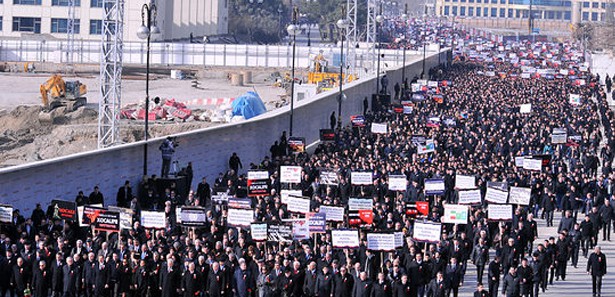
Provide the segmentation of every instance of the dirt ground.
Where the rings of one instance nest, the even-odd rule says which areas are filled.
[[[54,111],[57,115],[52,124],[40,123],[39,116],[41,109],[39,87],[49,77],[49,73],[26,74],[22,73],[0,73],[0,167],[7,167],[97,149],[98,104],[100,97],[98,78],[94,75],[81,75],[77,77],[66,77],[65,80],[79,80],[88,86],[88,105],[73,112],[65,112],[63,108]],[[153,75],[150,81],[150,97],[175,98],[179,103],[196,99],[238,97],[247,92],[257,90],[269,111],[283,105],[282,98],[285,93],[284,89],[272,86],[272,82],[268,79],[269,73],[254,73],[253,83],[243,86],[232,86],[224,71],[217,73],[206,73],[207,78],[198,79],[200,88],[192,88],[192,80],[176,80],[164,75]],[[156,137],[203,128],[220,124],[207,121],[168,122],[164,120],[150,123],[150,137]],[[122,106],[139,104],[143,104],[145,95],[145,80],[139,76],[131,76],[122,80]],[[144,132],[143,121],[121,120],[120,134],[123,142],[127,143],[142,140]],[[216,110],[218,106],[189,106],[195,111]]]

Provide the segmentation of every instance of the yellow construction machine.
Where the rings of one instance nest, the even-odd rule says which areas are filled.
[[[40,92],[41,94],[43,107],[46,112],[49,112],[61,106],[66,106],[66,111],[73,111],[87,103],[87,99],[83,96],[87,93],[87,86],[77,81],[65,81],[60,74],[53,74],[46,82],[40,86]]]

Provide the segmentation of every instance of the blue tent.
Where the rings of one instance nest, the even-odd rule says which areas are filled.
[[[258,94],[252,91],[250,91],[245,94],[237,98],[232,102],[233,116],[243,116],[246,120],[266,112],[266,108]]]

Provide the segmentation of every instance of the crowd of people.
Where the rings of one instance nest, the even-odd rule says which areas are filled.
[[[0,296],[113,297],[291,296],[295,297],[456,296],[467,281],[467,269],[476,269],[476,296],[537,296],[555,282],[566,281],[568,267],[580,265],[580,255],[588,258],[586,268],[593,281],[593,296],[601,295],[601,279],[606,272],[606,259],[598,244],[600,240],[610,240],[610,233],[615,231],[615,214],[611,201],[615,185],[615,175],[611,170],[613,158],[615,115],[609,108],[599,78],[581,69],[583,61],[572,44],[519,42],[508,48],[476,38],[484,49],[466,45],[457,49],[458,62],[430,70],[430,80],[441,82],[409,105],[412,112],[396,112],[388,106],[385,110],[365,112],[366,127],[347,126],[336,131],[335,142],[321,143],[312,154],[291,152],[283,145],[289,142],[284,134],[271,155],[245,169],[269,171],[268,194],[250,198],[255,222],[277,223],[301,215],[288,211],[279,194],[291,188],[310,198],[310,211],[318,213],[321,206],[346,206],[350,197],[373,199],[373,223],[357,227],[344,222],[327,222],[327,233],[315,234],[312,239],[290,242],[254,241],[249,229],[228,225],[228,208],[211,198],[216,193],[247,198],[247,179],[240,158],[234,153],[229,162],[229,171],[209,183],[204,177],[186,198],[171,187],[160,193],[148,182],[133,192],[129,182],[118,190],[116,203],[135,210],[133,227],[117,233],[98,232],[74,222],[60,220],[39,205],[27,219],[16,210],[11,224],[3,224],[0,235]],[[512,221],[490,221],[486,202],[471,206],[467,224],[444,224],[439,242],[418,242],[412,239],[415,220],[440,222],[445,205],[458,203],[455,177],[459,174],[474,176],[484,198],[488,182],[503,182],[508,186],[531,187],[530,205],[515,205]],[[367,249],[366,233],[400,231],[406,239],[401,248],[384,252]],[[176,222],[176,208],[187,204],[208,209],[203,228],[185,228]],[[360,231],[360,246],[355,249],[333,248],[330,230],[355,227]],[[139,220],[139,209],[163,209],[168,220],[164,229],[143,228]],[[574,70],[576,79],[560,74],[523,77],[520,63],[527,67]],[[530,171],[515,164],[515,156],[549,156],[541,171]],[[297,184],[281,183],[279,168],[286,165],[302,166],[302,181]],[[89,196],[79,193],[77,204],[111,204],[97,188]],[[554,226],[554,212],[562,212],[557,234],[539,234],[537,218],[544,218],[548,226]],[[443,195],[425,195],[425,180],[443,178],[445,187]],[[408,181],[406,191],[388,190],[389,175],[404,175]],[[350,176],[356,171],[373,173],[373,185],[353,185]],[[429,202],[429,215],[416,217],[407,211],[417,200]],[[550,137],[555,128],[563,128],[572,138],[561,144],[552,144]],[[434,140],[435,152],[421,154],[415,136]],[[338,185],[320,183],[321,170],[336,171]],[[387,123],[387,134],[370,133],[370,123]],[[580,95],[580,104],[571,104],[570,94]],[[530,103],[531,113],[521,112],[520,105]],[[509,60],[513,53],[526,62]],[[443,96],[443,100],[431,100],[434,94]],[[162,173],[167,175],[170,159]],[[422,84],[415,78],[410,84]]]

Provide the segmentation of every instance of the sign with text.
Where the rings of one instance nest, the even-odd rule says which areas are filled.
[[[307,219],[297,218],[293,219],[292,220],[292,224],[293,240],[306,240],[310,238],[310,231],[309,224]]]
[[[267,232],[268,236],[268,241],[273,242],[292,242],[293,238],[292,225],[286,224],[269,224]]]
[[[326,221],[333,221],[340,222],[344,221],[344,207],[324,206],[325,205],[321,206],[320,207],[320,213],[324,213],[326,216]]]
[[[364,116],[362,115],[352,115],[350,118],[351,123],[353,127],[365,127],[366,125],[366,121]]]
[[[542,169],[543,160],[539,159],[525,158],[523,162],[523,168],[528,170],[537,171],[541,171]]]
[[[269,194],[269,171],[248,171],[247,183],[248,191],[248,196],[251,197],[263,196]]]
[[[251,209],[243,209],[229,208],[228,211],[227,223],[232,226],[246,227],[250,226],[254,219],[254,211]]]
[[[373,181],[372,178],[372,172],[351,172],[351,181],[352,185],[372,185]]]
[[[426,179],[424,185],[424,189],[425,195],[443,195],[445,192],[445,184],[443,179]]]
[[[120,228],[123,229],[132,229],[133,225],[133,216],[134,212],[132,209],[128,208],[122,208],[113,206],[109,206],[108,209],[111,211],[118,212],[120,215]]]
[[[414,225],[413,233],[413,237],[416,241],[423,242],[436,242],[440,241],[441,228],[441,224],[422,222],[416,221]]]
[[[310,213],[308,216],[308,220],[310,233],[325,233],[326,231],[326,214],[324,213]]]
[[[332,230],[331,233],[332,240],[332,244],[333,248],[359,248],[359,234],[358,230]]]
[[[319,138],[321,142],[326,142],[335,141],[335,133],[333,129],[320,129],[319,134],[320,137]]]
[[[301,196],[299,196],[289,195],[286,199],[287,210],[291,212],[299,213],[303,213],[306,214],[310,212],[310,199],[305,199]]]
[[[507,202],[508,195],[508,191],[503,191],[493,188],[488,187],[486,191],[485,198],[485,200],[491,203],[504,204]]]
[[[51,204],[53,211],[53,215],[52,215],[54,219],[71,220],[77,220],[76,203],[71,201],[57,200],[51,200]]]
[[[425,154],[435,152],[435,144],[433,139],[427,139],[424,144],[420,143],[417,144],[417,154]]]
[[[4,205],[0,205],[0,223],[8,223],[8,224],[12,223],[13,209],[13,207],[12,206]]]
[[[97,230],[105,231],[116,232],[120,230],[120,220],[119,213],[110,211],[108,209],[88,206],[85,205],[82,218],[84,224],[91,225]]]
[[[468,176],[464,175],[456,174],[455,181],[455,188],[464,190],[465,189],[474,189],[476,188],[475,183],[475,177],[473,176]]]
[[[531,194],[531,188],[523,187],[512,187],[510,188],[509,199],[509,203],[511,204],[528,205],[530,204]]]
[[[302,196],[302,191],[300,190],[281,190],[280,193],[281,203],[286,204],[287,204],[287,200],[290,195],[297,196]]]
[[[512,220],[513,214],[513,206],[509,204],[498,205],[496,204],[489,204],[488,207],[487,213],[487,217],[489,221],[508,221]]]
[[[206,209],[199,207],[193,207],[185,206],[181,208],[179,215],[181,219],[182,226],[198,227],[205,226],[206,218]]]
[[[373,200],[368,198],[349,198],[348,203],[348,208],[350,211],[367,210],[372,210],[373,206]]]
[[[288,145],[290,152],[295,153],[301,153],[305,152],[305,146],[306,146],[305,142],[305,138],[301,137],[290,137],[288,140]]]
[[[375,134],[386,134],[387,132],[387,124],[385,123],[372,123],[371,126],[371,132]]]
[[[402,232],[394,232],[395,242],[395,246],[396,248],[403,247],[405,239],[404,233]]]
[[[523,114],[527,114],[531,113],[532,105],[533,104],[529,103],[527,104],[521,104],[520,107],[520,113]]]
[[[367,233],[367,249],[375,251],[390,251],[395,250],[395,234],[379,233]]]
[[[281,166],[280,169],[280,182],[285,183],[299,183],[301,182],[301,178],[302,168],[299,166]]]
[[[464,205],[444,204],[444,214],[441,220],[443,223],[460,224],[467,224],[468,218],[468,206]]]
[[[251,231],[252,239],[255,241],[266,241],[267,239],[267,224],[265,223],[254,223],[252,224],[251,225]]]
[[[482,198],[481,191],[478,189],[474,190],[458,191],[458,204],[467,204],[471,205],[478,204],[482,203]]]
[[[337,173],[333,170],[321,170],[319,175],[320,179],[320,183],[326,185],[338,185],[339,182]]]
[[[407,180],[405,175],[389,175],[388,180],[389,190],[394,191],[405,191],[406,189],[407,184]]]
[[[150,211],[141,211],[141,224],[144,228],[148,228],[163,229],[166,227],[166,217],[164,212]]]

